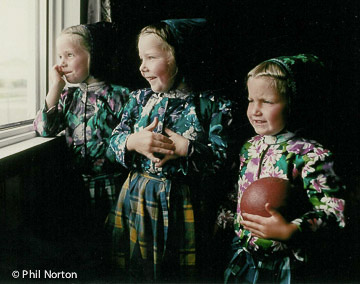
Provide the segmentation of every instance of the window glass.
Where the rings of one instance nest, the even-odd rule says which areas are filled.
[[[39,37],[37,28],[38,16],[37,1],[30,0],[0,0],[0,36],[1,40],[0,49],[0,125],[9,124],[34,118],[36,109],[36,94],[37,86],[35,85],[38,80],[37,63],[39,58],[37,45]]]

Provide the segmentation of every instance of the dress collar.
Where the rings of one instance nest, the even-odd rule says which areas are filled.
[[[161,97],[166,98],[172,98],[187,99],[185,98],[189,97],[190,93],[187,89],[177,89],[175,90],[171,90],[167,92],[163,93],[153,93],[153,96],[159,98]]]
[[[287,131],[283,132],[279,133],[281,134],[273,135],[263,135],[264,143],[271,145],[272,144],[279,144],[281,143],[289,140],[295,136],[295,133]]]
[[[99,81],[101,82],[95,82],[90,84],[84,83],[79,83],[78,85],[80,89],[84,92],[90,91],[91,92],[96,91],[105,85],[105,82],[103,81]]]

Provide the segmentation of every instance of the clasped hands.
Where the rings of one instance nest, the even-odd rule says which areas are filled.
[[[153,122],[142,130],[136,133],[131,134],[128,138],[126,146],[129,151],[135,151],[145,156],[149,159],[154,162],[156,167],[162,167],[167,161],[181,157],[187,155],[188,147],[188,140],[182,136],[174,132],[167,128],[165,128],[165,132],[167,136],[159,133],[154,133],[153,130],[157,127],[158,123],[158,118],[156,117]]]

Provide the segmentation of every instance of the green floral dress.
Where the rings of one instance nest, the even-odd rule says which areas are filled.
[[[240,168],[238,184],[237,210],[234,219],[235,232],[237,236],[234,242],[235,254],[225,274],[227,278],[234,274],[239,281],[244,278],[251,278],[250,282],[255,281],[264,281],[263,276],[272,275],[273,279],[264,278],[268,281],[273,281],[286,284],[290,278],[293,260],[299,264],[307,260],[307,247],[309,243],[314,243],[316,236],[321,237],[315,233],[327,227],[336,230],[345,226],[344,208],[346,203],[343,198],[345,189],[334,171],[332,153],[316,142],[304,139],[290,132],[286,132],[273,136],[266,136],[258,135],[252,138],[242,147],[240,155]],[[300,230],[293,241],[283,242],[255,237],[247,230],[242,227],[241,200],[243,194],[251,183],[265,177],[276,177],[289,180],[291,184],[291,199],[288,203],[292,217],[288,220],[297,225]]]
[[[119,190],[117,184],[124,179],[124,169],[115,163],[115,158],[112,151],[109,151],[109,139],[114,128],[120,121],[120,117],[122,109],[128,99],[130,92],[128,88],[103,82],[98,82],[89,85],[82,83],[75,87],[65,88],[57,105],[49,109],[45,105],[38,113],[34,121],[34,128],[39,135],[45,137],[50,137],[56,135],[64,130],[67,145],[74,157],[73,173],[81,174],[86,187],[89,191],[94,217],[100,221],[94,221],[103,225],[103,223],[114,202],[116,201]]]
[[[217,172],[224,166],[227,157],[228,131],[231,120],[230,101],[222,99],[214,93],[195,94],[190,92],[177,90],[167,93],[155,93],[150,89],[144,89],[133,93],[123,112],[121,123],[115,128],[110,143],[111,148],[115,152],[117,161],[131,170],[130,174],[122,189],[116,208],[109,216],[107,225],[113,237],[114,255],[117,263],[138,278],[153,279],[164,279],[166,273],[178,271],[185,267],[187,272],[197,264],[197,249],[202,240],[198,239],[200,228],[194,225],[206,220],[201,204],[209,197],[206,192],[211,189],[203,183],[205,179],[209,185]],[[168,128],[189,140],[188,156],[169,161],[162,168],[157,168],[149,159],[135,152],[128,152],[126,148],[126,140],[130,134],[141,130],[152,122],[156,116],[160,120],[154,132],[164,133],[164,129]]]

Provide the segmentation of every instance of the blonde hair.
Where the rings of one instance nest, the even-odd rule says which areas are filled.
[[[91,36],[87,28],[83,25],[75,25],[77,26],[72,26],[64,29],[60,34],[60,36],[64,35],[77,36],[79,37],[72,37],[72,40],[76,41],[83,47],[91,54],[92,48],[92,41]]]
[[[289,83],[290,78],[288,78],[288,76],[279,65],[273,62],[266,61],[259,64],[251,70],[248,73],[246,79],[246,86],[248,81],[251,78],[256,78],[263,77],[272,79],[272,81],[277,89],[279,93],[279,95],[283,96],[288,99]]]
[[[150,25],[143,28],[142,29],[138,35],[137,40],[138,43],[140,39],[140,38],[144,36],[153,34],[154,35],[158,37],[161,41],[163,50],[168,51],[169,55],[170,55],[169,59],[173,59],[176,63],[175,48],[168,42],[171,41],[171,37],[172,35],[169,28],[167,24],[160,22],[162,23]]]

